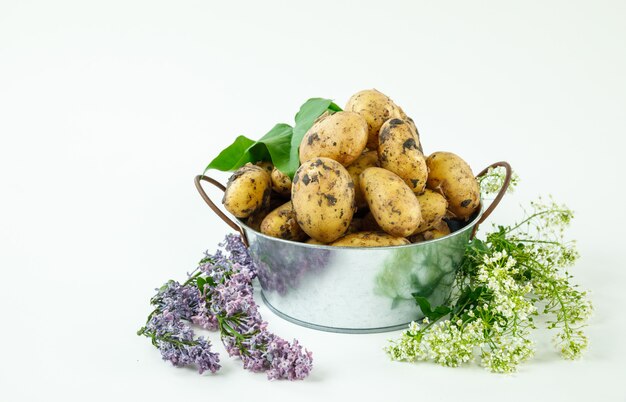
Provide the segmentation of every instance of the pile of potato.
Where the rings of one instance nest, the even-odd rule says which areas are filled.
[[[244,165],[229,178],[223,201],[225,208],[238,218],[245,219],[248,226],[267,235],[288,240],[337,246],[368,247],[401,245],[438,238],[450,233],[446,219],[468,220],[480,205],[479,185],[467,163],[458,156],[449,152],[437,152],[424,156],[419,134],[413,120],[387,96],[376,90],[365,90],[352,95],[342,112],[322,115],[304,136],[299,148],[300,166],[292,181],[268,162]]]

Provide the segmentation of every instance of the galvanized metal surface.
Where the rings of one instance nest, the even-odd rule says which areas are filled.
[[[356,333],[379,332],[394,330],[404,327],[411,321],[423,317],[411,293],[416,293],[428,299],[432,306],[441,305],[450,295],[456,272],[462,260],[474,226],[480,217],[479,215],[461,229],[443,238],[420,243],[403,246],[368,248],[332,247],[287,241],[264,235],[242,224],[248,240],[250,253],[257,264],[258,275],[263,297],[269,308],[284,318],[300,325],[327,331]]]

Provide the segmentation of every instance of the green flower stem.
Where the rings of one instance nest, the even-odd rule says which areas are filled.
[[[152,343],[156,346],[156,341],[161,341],[173,344],[179,347],[186,346],[194,346],[198,343],[194,341],[184,341],[170,337],[167,333],[161,336],[157,336],[155,332],[151,331],[148,331],[146,327],[142,327],[137,333],[137,335],[142,335],[152,339]]]
[[[183,286],[189,285],[191,283],[195,280],[200,276],[203,274],[201,273],[203,272],[199,271],[189,277],[182,285]]]
[[[568,211],[564,209],[551,209],[549,210],[537,212],[531,215],[513,227],[508,229],[503,233],[510,233],[514,231],[525,224],[526,223],[538,217],[555,213],[567,213]]]

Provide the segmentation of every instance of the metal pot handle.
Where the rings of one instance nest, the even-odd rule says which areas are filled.
[[[483,213],[481,217],[476,224],[473,229],[471,236],[471,238],[474,238],[479,225],[483,223],[490,215],[495,209],[501,200],[508,189],[511,181],[512,175],[512,169],[509,163],[504,161],[500,161],[492,164],[487,167],[480,172],[476,177],[478,178],[486,174],[490,169],[498,167],[502,167],[505,169],[506,173],[503,185],[502,186],[494,199],[489,206]]]
[[[224,212],[220,210],[217,206],[210,198],[206,193],[202,187],[201,181],[205,181],[213,185],[224,192],[226,190],[225,186],[216,180],[210,177],[202,175],[199,175],[194,178],[196,188],[200,194],[203,199],[214,212],[227,224],[241,235],[242,241],[247,248],[249,246],[246,235],[242,227],[229,218]]]

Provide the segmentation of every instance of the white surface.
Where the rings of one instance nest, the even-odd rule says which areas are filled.
[[[310,2],[12,1],[0,0],[0,266],[2,270],[0,401],[73,400],[251,400],[459,400],[626,401],[624,385],[625,331],[624,196],[622,177],[626,110],[626,4],[618,1],[502,2]],[[176,369],[163,362],[147,340],[133,335],[149,311],[148,301],[155,287],[192,269],[204,249],[212,249],[227,231],[196,194],[191,178],[239,133],[258,138],[276,122],[290,122],[302,101],[311,96],[331,97],[343,105],[351,93],[372,86],[388,94],[417,121],[426,151],[449,150],[461,154],[477,170],[496,160],[509,160],[524,180],[517,193],[507,199],[494,218],[504,222],[516,217],[518,203],[549,192],[578,212],[571,233],[579,242],[582,259],[573,271],[579,283],[592,291],[596,312],[588,331],[592,346],[582,361],[561,361],[543,337],[538,340],[539,356],[513,376],[492,375],[478,368],[447,369],[430,364],[410,365],[390,362],[381,350],[390,334],[359,336],[322,333],[294,326],[261,309],[274,331],[287,338],[296,337],[314,352],[315,367],[310,379],[300,383],[267,382],[264,375],[244,372],[238,363],[223,355],[223,370],[215,376],[199,376],[191,369]],[[216,336],[212,336],[218,351],[224,351]]]

